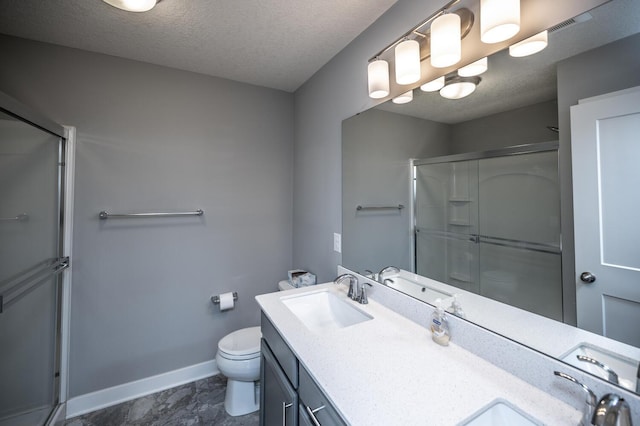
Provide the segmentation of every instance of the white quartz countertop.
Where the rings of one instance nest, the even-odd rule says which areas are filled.
[[[282,302],[280,298],[306,292],[328,290],[346,299],[346,286],[329,283],[315,286],[257,296],[256,299],[267,316],[346,421],[353,425],[457,425],[497,399],[503,399],[545,424],[554,425],[577,425],[581,419],[581,413],[572,407],[456,345],[454,335],[449,346],[443,347],[434,343],[426,326],[429,320],[425,309],[424,325],[419,325],[372,300],[365,306],[347,299],[374,319],[337,330],[310,331]]]

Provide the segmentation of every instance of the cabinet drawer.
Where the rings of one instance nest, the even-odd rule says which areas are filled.
[[[298,389],[298,360],[275,328],[265,315],[262,312],[261,319],[261,330],[263,338],[267,343],[280,366],[295,389]]]
[[[300,411],[304,410],[306,415],[310,411],[315,411],[314,415],[320,425],[325,426],[340,425],[338,426],[347,425],[338,413],[313,380],[310,375],[302,365],[299,366],[299,384],[298,393],[301,406]],[[310,419],[311,415],[309,413],[306,417]]]

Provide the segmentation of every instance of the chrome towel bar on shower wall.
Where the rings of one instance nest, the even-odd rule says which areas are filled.
[[[204,211],[200,209],[188,212],[160,212],[138,213],[109,213],[105,211],[101,211],[99,214],[99,219],[104,220],[111,218],[137,218],[160,217],[165,217],[188,216],[202,216],[204,213]]]
[[[356,208],[357,211],[370,210],[389,210],[394,209],[401,210],[405,207],[401,204],[400,204],[396,206],[364,206],[358,205]]]
[[[29,216],[25,213],[21,213],[14,217],[0,217],[0,221],[24,221],[28,220]]]

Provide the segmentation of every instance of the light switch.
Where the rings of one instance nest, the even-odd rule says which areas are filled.
[[[337,233],[334,233],[333,242],[334,240],[333,247],[334,251],[338,253],[341,253],[341,234]]]

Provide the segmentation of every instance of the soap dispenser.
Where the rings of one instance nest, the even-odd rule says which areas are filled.
[[[450,339],[450,334],[448,322],[445,311],[442,305],[442,300],[438,298],[435,301],[436,308],[432,315],[431,323],[432,339],[437,343],[443,346],[448,346]]]
[[[466,315],[458,299],[458,294],[454,294],[453,296],[453,300],[451,304],[450,309],[451,309],[453,314],[461,318],[466,318]]]

